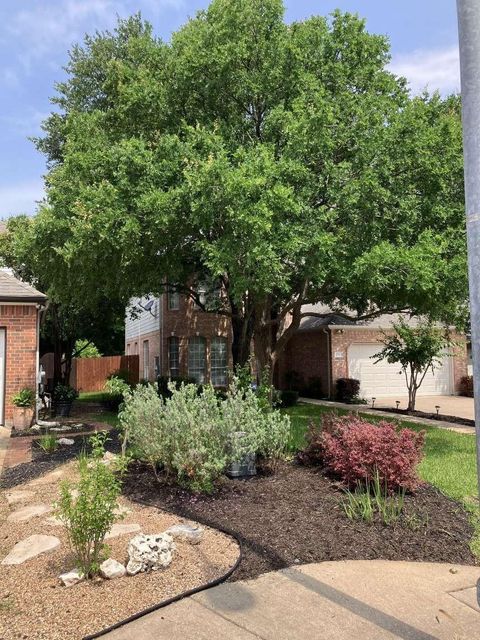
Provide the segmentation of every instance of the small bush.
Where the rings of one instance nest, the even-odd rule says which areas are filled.
[[[295,406],[298,402],[299,394],[297,391],[289,390],[284,390],[280,392],[280,398],[281,406],[284,408]]]
[[[104,386],[106,392],[101,399],[101,404],[108,409],[117,413],[122,404],[126,393],[131,389],[130,385],[123,380],[125,379],[115,376],[110,376],[107,380]]]
[[[128,369],[118,369],[107,376],[107,381],[113,378],[118,378],[122,380],[131,387],[135,384],[135,377],[133,372]]]
[[[73,402],[78,396],[78,392],[74,388],[69,385],[65,385],[58,383],[55,388],[52,395],[54,402]]]
[[[326,469],[342,480],[347,486],[356,486],[359,482],[371,483],[378,471],[380,481],[391,491],[402,489],[413,491],[419,486],[419,480],[416,469],[421,459],[424,441],[424,432],[418,433],[408,429],[397,430],[394,424],[386,422],[374,424],[353,415],[336,418],[332,428],[322,433],[323,461]]]
[[[172,393],[169,386],[173,384],[175,389],[179,389],[183,385],[191,384],[196,385],[196,380],[192,378],[179,376],[177,377],[159,376],[157,379],[158,394],[163,398],[171,398]]]
[[[339,378],[336,382],[336,399],[340,402],[350,403],[359,396],[360,386],[360,381],[352,378]]]
[[[459,395],[469,397],[474,397],[474,393],[473,376],[463,376],[460,381],[459,386]]]
[[[56,514],[65,526],[70,545],[75,555],[78,569],[85,576],[89,578],[98,574],[100,564],[104,557],[104,538],[117,518],[116,511],[121,486],[121,473],[114,473],[125,469],[120,461],[115,470],[103,463],[104,446],[106,435],[98,435],[90,437],[93,453],[89,456],[84,455],[79,458],[78,465],[80,476],[79,482],[75,484],[65,481],[60,484],[60,498],[57,504]],[[74,491],[78,492],[76,498]]]
[[[18,407],[29,408],[34,406],[35,402],[35,394],[33,390],[29,388],[24,388],[19,392],[13,396],[12,401],[13,405]]]
[[[320,399],[324,396],[321,377],[317,376],[313,376],[308,379],[307,385],[302,391],[303,395],[309,398]]]

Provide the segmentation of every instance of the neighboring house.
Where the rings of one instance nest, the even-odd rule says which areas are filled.
[[[318,314],[303,318],[299,329],[289,342],[278,367],[277,384],[282,388],[287,387],[292,379],[306,388],[315,380],[320,387],[322,396],[334,397],[337,378],[350,377],[361,381],[360,395],[366,399],[406,395],[405,377],[398,364],[390,364],[385,360],[376,364],[372,356],[380,351],[383,332],[389,332],[398,316],[384,315],[370,321],[355,322],[335,313],[322,305],[307,305],[301,310],[305,313]],[[466,336],[456,334],[454,338],[457,345],[444,356],[440,367],[428,373],[417,395],[451,395],[457,392],[460,378],[467,374]],[[410,323],[415,325],[416,320],[411,318]]]
[[[47,300],[46,296],[27,284],[19,280],[5,270],[0,270],[0,425],[10,425],[13,417],[12,397],[22,389],[28,387],[36,392],[39,366],[39,315]]]
[[[274,377],[277,388],[298,387],[302,390],[309,389],[312,395],[334,398],[336,379],[344,377],[352,377],[361,380],[361,396],[370,399],[406,394],[405,378],[398,365],[383,361],[377,364],[371,357],[381,349],[382,332],[390,330],[397,316],[382,316],[371,322],[354,322],[334,313],[323,305],[305,305],[302,312],[315,314],[304,318],[299,329],[289,342],[279,361]],[[154,380],[158,374],[173,376],[189,376],[200,382],[211,382],[217,386],[225,386],[227,379],[227,372],[231,367],[231,332],[228,318],[199,310],[192,300],[176,293],[169,293],[155,299],[145,298],[132,301],[132,307],[138,310],[136,317],[131,319],[129,310],[126,317],[126,355],[138,354],[140,361],[140,378]],[[467,356],[464,336],[455,336],[458,344],[453,353],[444,357],[440,368],[428,373],[417,395],[447,395],[456,393],[460,378],[467,374]]]
[[[229,319],[224,316],[205,312],[199,309],[193,300],[176,292],[162,294],[159,298],[145,298],[132,300],[130,309],[126,312],[125,337],[125,355],[139,355],[140,379],[155,380],[158,375],[177,377],[191,377],[199,383],[211,382],[216,386],[225,386],[227,382],[227,373],[231,365],[231,332]],[[133,308],[135,316],[130,316]]]

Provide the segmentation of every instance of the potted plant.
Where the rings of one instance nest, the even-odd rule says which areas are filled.
[[[56,386],[53,392],[52,396],[55,414],[64,417],[69,417],[73,402],[78,396],[78,392],[73,387],[59,383]]]
[[[29,388],[24,388],[13,397],[12,402],[14,406],[13,413],[13,428],[21,430],[29,429],[33,420],[35,399],[35,395],[33,390]]]

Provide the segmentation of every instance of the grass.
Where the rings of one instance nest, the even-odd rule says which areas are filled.
[[[424,458],[419,466],[419,474],[422,479],[438,488],[444,494],[461,502],[472,515],[472,522],[475,528],[475,535],[472,541],[472,550],[480,559],[480,513],[478,505],[475,435],[465,434],[441,428],[422,425],[404,420],[400,421],[392,418],[392,422],[398,422],[401,427],[426,432]],[[321,405],[300,404],[283,411],[290,416],[292,426],[290,448],[292,452],[301,449],[305,443],[305,434],[310,420],[319,422],[324,414],[334,411],[345,415],[348,411]],[[371,421],[380,421],[386,418],[359,413],[361,416]]]
[[[75,402],[85,403],[100,402],[106,398],[104,397],[108,397],[108,393],[104,391],[98,391],[94,392],[81,392]]]

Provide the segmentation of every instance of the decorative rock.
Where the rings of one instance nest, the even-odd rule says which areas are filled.
[[[103,456],[102,463],[107,466],[109,466],[117,461],[118,456],[108,451],[106,451]]]
[[[29,483],[29,486],[35,486],[55,483],[63,476],[63,471],[57,470],[49,473],[34,480]]]
[[[84,576],[77,570],[72,570],[72,571],[62,574],[59,577],[60,580],[65,587],[69,587],[73,586],[83,580]]]
[[[42,515],[51,511],[53,507],[43,504],[39,504],[37,505],[30,505],[22,508],[10,514],[7,518],[7,522],[22,522],[27,521],[35,517]]]
[[[114,524],[111,528],[109,532],[106,534],[105,539],[109,539],[121,536],[127,534],[135,533],[141,531],[141,526],[138,524]]]
[[[60,445],[64,445],[69,446],[74,445],[75,441],[73,439],[65,438],[61,438],[57,440]]]
[[[60,423],[55,421],[51,421],[37,420],[37,425],[35,426],[50,428],[54,427],[59,427]]]
[[[172,560],[172,554],[175,549],[175,544],[171,536],[165,533],[153,535],[139,535],[130,540],[127,551],[129,560],[126,569],[128,575],[136,575],[137,573],[151,570],[154,571],[159,569],[168,567]]]
[[[33,426],[32,424],[31,430],[36,432],[40,432],[42,428],[40,425],[36,424],[34,424]]]
[[[33,491],[24,490],[26,491],[20,490],[14,490],[9,492],[5,496],[7,501],[9,505],[27,501],[36,495]]]
[[[103,562],[100,566],[100,575],[106,579],[113,579],[125,576],[126,574],[126,570],[123,564],[111,558],[109,558]]]
[[[16,565],[21,564],[43,553],[52,552],[61,545],[60,541],[56,536],[40,535],[32,535],[17,543],[6,557],[1,562],[2,565]]]
[[[191,544],[199,544],[203,537],[204,529],[200,527],[193,527],[189,525],[185,524],[177,524],[167,529],[165,533],[171,536],[175,539],[177,539],[188,542]]]
[[[45,523],[52,526],[64,526],[64,523],[58,518],[54,516],[51,516],[45,520]]]

